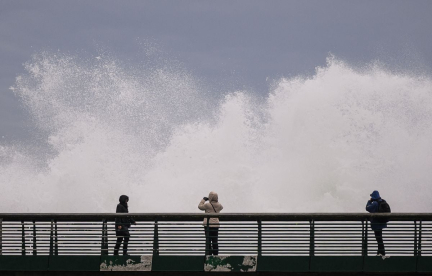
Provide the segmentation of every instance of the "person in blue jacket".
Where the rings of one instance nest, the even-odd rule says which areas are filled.
[[[385,256],[385,249],[382,232],[383,232],[383,229],[387,227],[387,222],[384,220],[375,218],[371,218],[371,227],[375,234],[376,239],[378,246],[378,250],[377,255],[380,256]],[[384,201],[380,196],[379,192],[376,190],[371,193],[370,195],[371,197],[369,201],[367,202],[366,209],[369,213],[375,213],[379,212],[379,207],[380,203]]]

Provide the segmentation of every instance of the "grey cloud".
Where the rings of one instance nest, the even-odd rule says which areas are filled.
[[[187,69],[210,84],[215,91],[248,87],[256,94],[267,94],[268,84],[266,77],[271,79],[300,74],[312,74],[316,66],[323,65],[329,52],[354,64],[369,62],[377,59],[400,67],[409,66],[414,58],[416,65],[428,69],[432,68],[431,36],[432,18],[430,14],[432,7],[431,1],[288,1],[95,1],[0,1],[0,115],[0,135],[14,133],[13,137],[24,135],[24,131],[18,131],[30,124],[25,113],[19,107],[19,101],[12,96],[8,89],[14,82],[14,78],[23,72],[23,63],[30,59],[32,54],[46,50],[77,54],[84,53],[89,55],[96,54],[104,47],[119,57],[132,62],[136,56],[142,54],[141,40],[155,40],[166,55],[181,62]]]

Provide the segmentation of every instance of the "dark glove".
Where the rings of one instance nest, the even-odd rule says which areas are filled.
[[[208,199],[210,198],[204,197],[202,198],[206,201],[210,200]]]

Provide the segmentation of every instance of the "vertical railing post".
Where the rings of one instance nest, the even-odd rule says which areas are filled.
[[[417,256],[418,254],[418,247],[417,249],[418,244],[417,241],[418,243],[417,238],[417,221],[414,221],[414,256]]]
[[[365,256],[368,256],[368,221],[366,218],[365,223]]]
[[[2,223],[3,219],[1,217],[0,220],[0,255],[2,255],[2,245],[3,239],[2,241],[3,234],[3,230]]]
[[[54,235],[55,233],[55,238],[54,242],[55,240],[54,246],[55,252],[54,252],[57,257],[58,253],[58,235],[57,220],[54,220],[55,231]]]
[[[262,256],[262,222],[260,218],[257,222],[258,222],[258,256]]]
[[[314,236],[315,232],[314,225],[314,221],[312,218],[310,221],[310,246],[309,253],[310,257],[314,256],[315,250],[315,241]]]
[[[364,258],[365,254],[365,235],[364,224],[364,220],[361,221],[362,227],[362,233],[361,235],[362,239],[361,237],[362,241],[362,255]]]
[[[50,244],[49,255],[53,255],[54,238],[54,220],[51,220],[50,235]]]
[[[34,219],[33,222],[33,255],[37,255],[37,247],[36,232],[36,224]]]
[[[367,233],[368,222],[366,218],[365,220],[362,220],[362,256],[365,257],[367,256],[367,248],[368,250],[367,242],[368,238],[367,235],[368,231]]]
[[[21,252],[22,250],[22,255],[26,255],[25,242],[25,234],[24,221],[21,221],[21,225],[22,231],[21,229],[22,235],[22,245]]]
[[[154,232],[153,249],[153,256],[159,256],[159,247],[158,230],[158,220],[155,220],[154,228]]]
[[[108,238],[107,223],[107,219],[103,219],[102,222],[103,222],[102,227],[102,232],[101,249],[101,255],[108,255]]]
[[[418,256],[421,256],[422,254],[422,222],[420,219],[419,224],[419,228],[418,232],[419,230],[418,239]]]

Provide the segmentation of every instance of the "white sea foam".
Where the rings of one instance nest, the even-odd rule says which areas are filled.
[[[46,53],[38,55],[26,65],[28,73],[18,78],[14,90],[32,115],[38,127],[46,133],[51,154],[29,155],[19,146],[0,146],[0,182],[2,186],[0,212],[113,212],[120,194],[130,195],[130,212],[195,212],[200,199],[211,190],[217,191],[225,212],[362,212],[372,190],[378,189],[391,205],[394,212],[427,212],[431,210],[432,154],[432,79],[428,77],[391,72],[378,65],[355,69],[331,57],[326,67],[318,68],[314,76],[282,79],[264,101],[256,99],[246,91],[228,92],[221,103],[203,96],[205,88],[189,74],[177,67],[129,68],[114,59],[106,57],[89,61],[74,57]]]

